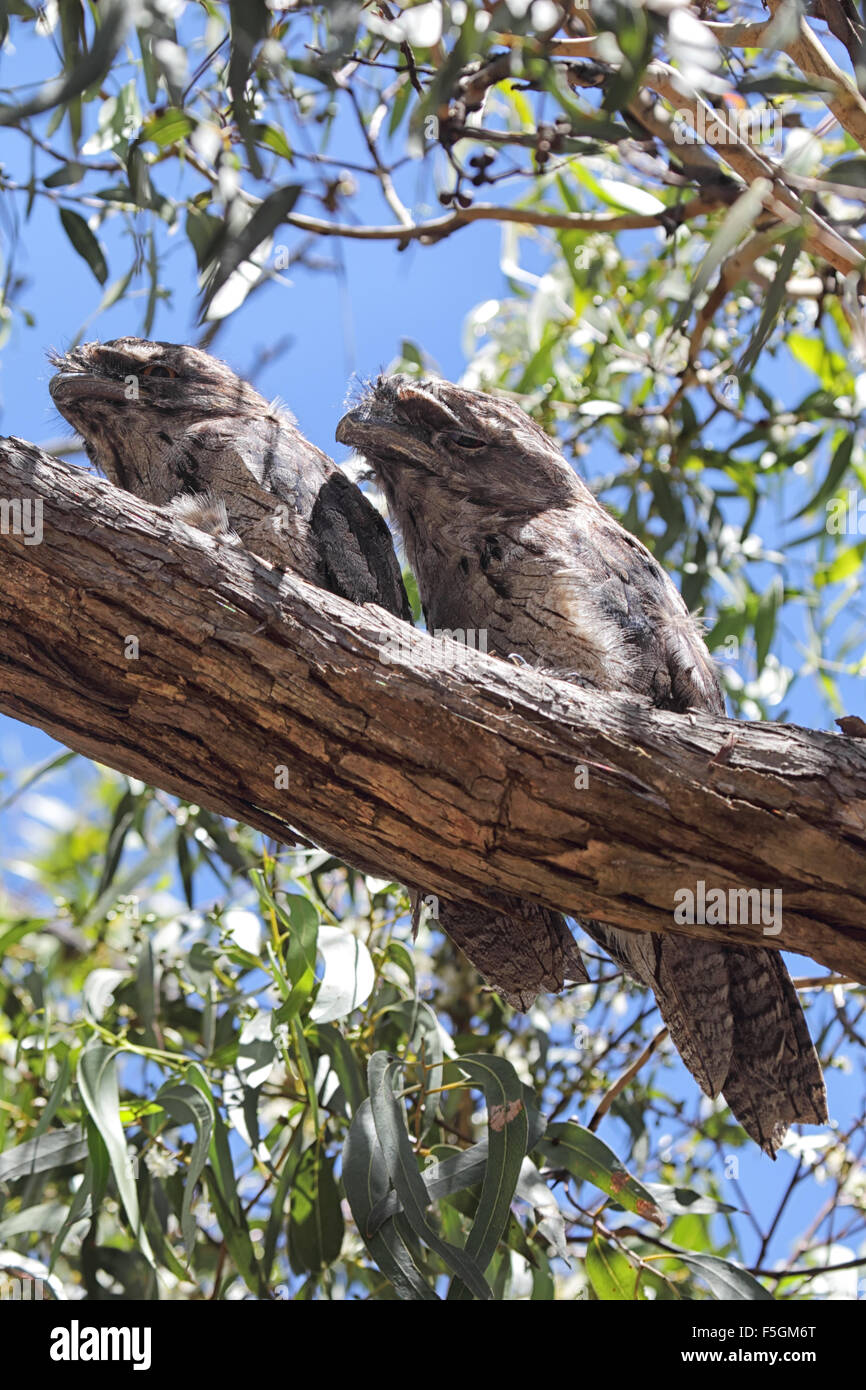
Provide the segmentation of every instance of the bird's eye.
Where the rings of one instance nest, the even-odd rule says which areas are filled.
[[[460,450],[467,451],[476,451],[482,449],[486,446],[486,441],[482,438],[463,433],[451,432],[446,432],[445,437],[449,443]]]
[[[144,368],[141,374],[146,377],[152,378],[169,379],[177,378],[178,373],[174,368],[158,363],[154,363]]]

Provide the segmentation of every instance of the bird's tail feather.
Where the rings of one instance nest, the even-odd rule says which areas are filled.
[[[734,1045],[734,1024],[729,999],[729,978],[728,951],[726,947],[681,937],[625,932],[601,922],[583,922],[586,930],[628,974],[654,991],[661,1015],[684,1062],[705,1093],[710,1096],[718,1095],[728,1074]]]
[[[568,925],[562,915],[522,899],[508,900],[507,910],[468,901],[440,903],[439,925],[464,952],[478,971],[515,1009],[528,1010],[539,993],[561,991],[566,980],[588,982],[587,972]]]
[[[744,1130],[772,1157],[792,1123],[820,1124],[827,1121],[826,1094],[820,1066],[797,995],[780,954],[770,949],[729,946],[670,935],[624,932],[605,923],[583,922],[586,931],[635,979],[653,989],[661,1015],[685,1064],[708,1096],[722,1095]]]
[[[721,1091],[744,1130],[773,1158],[792,1123],[827,1123],[827,1097],[822,1072],[794,986],[778,952],[765,949],[731,948],[731,998],[735,1024],[734,1047],[730,1070]]]

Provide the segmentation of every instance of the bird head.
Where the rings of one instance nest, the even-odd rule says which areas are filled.
[[[154,501],[152,486],[143,484],[142,464],[165,455],[191,427],[212,420],[227,420],[269,410],[267,404],[256,391],[219,360],[191,346],[126,337],[103,343],[93,342],[77,346],[65,354],[50,355],[56,370],[48,388],[58,410],[83,438],[91,461],[115,484]]]
[[[380,377],[338,424],[336,438],[363,455],[393,503],[411,496],[437,490],[501,516],[530,516],[536,511],[568,503],[579,483],[554,442],[518,405],[506,399],[471,391],[442,380],[393,375]]]

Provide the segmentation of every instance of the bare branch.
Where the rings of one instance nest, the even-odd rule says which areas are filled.
[[[386,240],[431,242],[441,240],[468,224],[483,221],[494,221],[561,230],[578,230],[594,232],[615,232],[657,226],[675,226],[711,211],[729,201],[722,189],[714,195],[708,194],[668,208],[663,212],[652,214],[626,213],[592,213],[588,214],[552,213],[525,207],[505,207],[492,204],[475,204],[440,217],[409,226],[397,225],[374,226],[335,223],[291,212],[285,219],[287,224],[318,235],[360,240]]]

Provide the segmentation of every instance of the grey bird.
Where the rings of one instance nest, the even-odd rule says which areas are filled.
[[[363,455],[384,492],[416,577],[429,628],[488,630],[488,649],[501,656],[516,655],[537,668],[605,690],[647,696],[655,706],[680,712],[695,708],[724,714],[724,700],[709,652],[675,585],[650,552],[600,505],[563,457],[554,441],[517,405],[439,380],[382,376],[338,424],[337,439]],[[626,931],[595,921],[582,924],[623,970],[654,991],[662,1016],[687,1067],[708,1096],[722,1094],[747,1133],[773,1157],[791,1122],[824,1123],[827,1117],[824,1080],[794,988],[779,952],[665,934]]]
[[[357,604],[374,604],[411,623],[411,612],[388,525],[363,492],[324,454],[301,434],[289,413],[277,403],[269,404],[253,387],[212,355],[190,346],[127,337],[104,343],[92,342],[52,358],[57,370],[49,385],[54,404],[84,439],[88,457],[112,483],[151,503],[168,507],[179,520],[241,544],[263,559]],[[526,1008],[540,991],[561,989],[566,979],[588,978],[568,925],[562,915],[506,894],[493,901],[450,901],[439,903],[439,923],[479,970],[515,1007]]]

